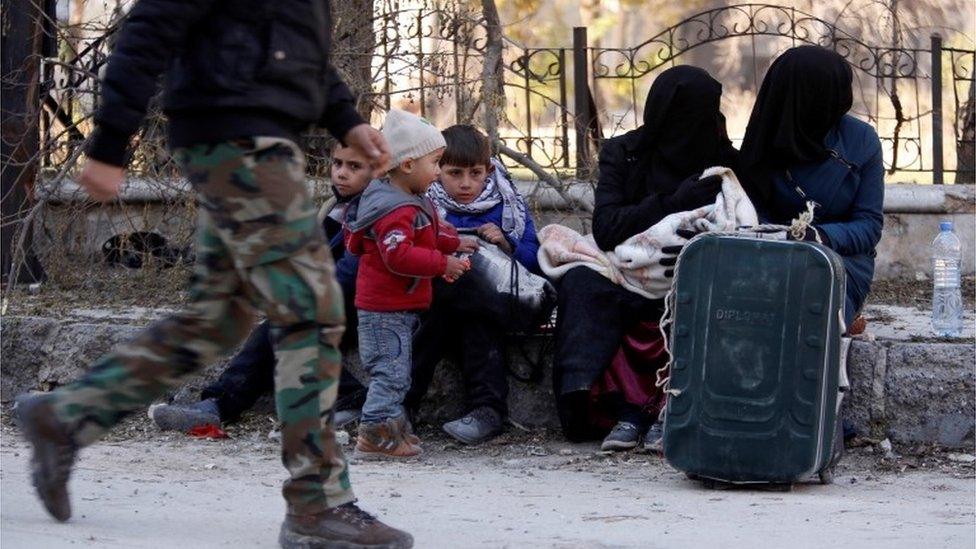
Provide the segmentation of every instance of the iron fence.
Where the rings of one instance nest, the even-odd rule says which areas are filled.
[[[618,48],[590,46],[585,28],[575,28],[571,46],[535,48],[504,38],[502,72],[505,107],[489,114],[480,95],[488,39],[483,18],[468,5],[433,1],[407,8],[393,2],[382,2],[371,21],[376,38],[369,62],[372,80],[363,84],[362,100],[376,120],[392,105],[412,108],[441,126],[456,123],[482,123],[486,114],[498,117],[499,139],[542,166],[564,174],[573,169],[584,179],[591,175],[600,140],[640,125],[643,96],[661,69],[680,63],[696,63],[696,50],[730,41],[745,41],[744,70],[753,93],[769,60],[788,46],[811,43],[834,49],[855,69],[855,105],[851,112],[876,126],[883,144],[885,164],[890,173],[930,173],[933,182],[942,183],[945,173],[957,173],[956,180],[972,180],[974,50],[943,47],[940,37],[933,36],[929,48],[872,45],[832,23],[791,7],[751,3],[706,10],[663,29],[634,47]],[[91,130],[90,119],[98,89],[97,73],[104,63],[116,24],[111,24],[76,53],[44,58],[41,91],[42,166],[53,170],[69,158]],[[171,168],[161,145],[163,118],[155,116],[141,130],[134,169],[150,173]],[[326,138],[315,133],[308,137],[312,175],[324,175]],[[954,146],[944,151],[945,135]],[[943,96],[952,98],[943,106]]]

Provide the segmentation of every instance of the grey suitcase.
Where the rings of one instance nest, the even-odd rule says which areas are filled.
[[[664,453],[668,463],[694,478],[729,483],[767,483],[788,485],[816,474],[829,483],[831,469],[843,448],[838,415],[838,380],[846,276],[841,258],[830,249],[815,243],[746,237],[708,236],[693,241],[683,250],[675,280],[670,397],[665,410]]]

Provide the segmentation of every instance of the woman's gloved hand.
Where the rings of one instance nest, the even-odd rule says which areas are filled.
[[[685,244],[663,247],[661,251],[665,256],[658,262],[665,267],[673,267],[665,270],[664,275],[667,278],[673,278],[674,272],[673,268],[676,264],[678,256],[684,248]],[[697,236],[698,232],[684,229],[677,229],[676,234],[687,241]]]
[[[720,175],[713,175],[700,179],[697,174],[683,181],[673,194],[663,197],[662,202],[666,210],[671,213],[693,210],[699,207],[714,203],[717,194],[721,191],[722,179]]]

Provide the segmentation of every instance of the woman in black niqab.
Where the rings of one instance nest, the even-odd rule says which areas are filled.
[[[639,129],[640,135],[637,150],[640,166],[647,168],[645,174],[660,187],[662,183],[679,183],[688,177],[716,164],[720,160],[724,147],[731,145],[725,133],[725,122],[719,110],[722,90],[722,85],[702,69],[690,66],[677,66],[662,73],[654,82],[645,101],[643,124]]]
[[[839,53],[817,46],[808,45],[791,48],[776,59],[767,72],[760,89],[748,124],[739,159],[754,202],[760,206],[770,201],[773,175],[791,166],[824,161],[830,154],[824,143],[827,134],[851,108],[853,101],[852,84],[853,76],[851,67]]]
[[[595,196],[593,232],[597,244],[604,250],[610,250],[628,238],[647,229],[671,213],[690,210],[713,202],[722,182],[716,177],[698,180],[702,170],[719,165],[734,167],[736,153],[726,133],[725,120],[720,111],[722,86],[703,69],[689,66],[677,66],[662,72],[653,83],[646,100],[642,127],[603,143],[600,159],[600,177]]]
[[[820,241],[842,257],[847,277],[844,317],[847,326],[861,326],[854,322],[870,291],[874,273],[876,250],[883,230],[884,167],[882,147],[876,131],[871,125],[848,114],[853,102],[851,66],[836,52],[817,46],[801,46],[785,51],[771,66],[764,79],[749,122],[740,155],[740,179],[758,211],[762,222],[788,224],[813,205],[813,223],[807,227],[803,239]]]
[[[572,440],[605,437],[600,448],[618,451],[636,446],[641,439],[651,448],[660,440],[660,429],[654,423],[665,397],[654,385],[654,371],[668,360],[657,324],[662,312],[662,301],[643,298],[622,288],[589,268],[579,267],[570,270],[560,279],[553,373],[558,412],[565,435]],[[722,185],[719,176],[698,180],[703,170],[718,165],[734,167],[736,152],[726,134],[725,121],[720,112],[722,85],[702,69],[679,65],[662,72],[653,83],[644,108],[644,123],[640,128],[603,142],[600,153],[599,180],[595,193],[592,236],[603,250],[612,250],[624,240],[649,228],[671,213],[690,210],[713,202]]]

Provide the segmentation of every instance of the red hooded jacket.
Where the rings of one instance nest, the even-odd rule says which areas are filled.
[[[356,283],[356,307],[365,311],[385,312],[423,310],[429,307],[432,299],[432,278],[445,274],[447,262],[446,254],[454,252],[460,244],[457,232],[453,227],[438,219],[436,211],[429,199],[407,193],[393,186],[386,180],[374,180],[363,193],[356,218],[348,223],[346,242],[348,251],[361,257]]]

